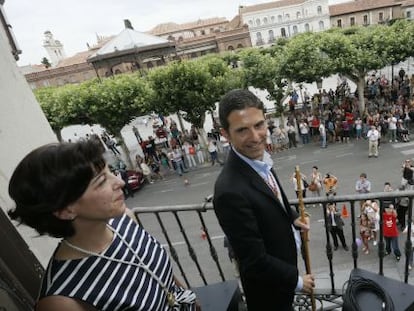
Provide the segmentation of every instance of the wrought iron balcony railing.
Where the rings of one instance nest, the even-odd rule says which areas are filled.
[[[199,287],[236,278],[234,268],[227,256],[223,243],[223,234],[215,216],[210,198],[199,204],[141,207],[134,207],[133,211],[141,225],[168,247],[176,267],[185,283],[189,287]],[[342,309],[344,291],[343,284],[339,286],[335,281],[336,268],[333,261],[333,249],[328,226],[326,208],[329,203],[344,204],[349,208],[352,242],[349,263],[350,270],[359,268],[358,260],[360,251],[358,243],[359,233],[359,225],[357,221],[360,213],[359,206],[360,202],[366,200],[374,200],[378,202],[380,207],[379,231],[377,253],[373,263],[378,269],[375,273],[384,277],[384,268],[385,246],[383,230],[383,213],[387,203],[391,201],[397,201],[403,198],[409,198],[409,207],[407,213],[408,234],[404,238],[404,255],[401,259],[404,263],[403,275],[399,281],[403,283],[408,283],[409,277],[409,260],[412,248],[411,235],[412,204],[414,195],[414,191],[400,191],[338,196],[305,198],[303,202],[307,208],[318,203],[323,220],[325,237],[319,237],[325,241],[326,261],[329,271],[330,286],[326,288],[315,288],[314,295],[318,310],[338,310]],[[312,310],[310,296],[303,294],[297,294],[294,302],[295,310]],[[290,200],[291,205],[297,208],[299,204],[298,200]]]

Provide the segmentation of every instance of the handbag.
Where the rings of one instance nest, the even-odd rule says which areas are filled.
[[[304,179],[302,179],[304,188],[308,188],[309,186],[308,182]]]
[[[309,190],[312,191],[317,191],[318,187],[318,185],[316,183],[312,182],[311,182],[308,187]]]

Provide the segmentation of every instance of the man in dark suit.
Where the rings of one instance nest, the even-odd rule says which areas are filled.
[[[240,275],[249,311],[286,310],[293,310],[292,306],[295,290],[311,292],[314,285],[314,279],[312,275],[299,276],[297,265],[297,250],[300,246],[300,238],[295,226],[307,230],[308,226],[300,222],[298,215],[291,207],[272,167],[273,162],[269,154],[265,151],[266,143],[267,124],[264,114],[264,105],[256,96],[247,90],[233,90],[226,94],[220,102],[219,111],[222,133],[232,145],[227,161],[216,182],[213,203],[219,222],[233,249],[239,264]]]
[[[343,230],[344,222],[342,218],[341,219],[341,214],[339,213],[335,204],[336,203],[330,203],[327,207],[327,222],[328,228],[331,233],[334,245],[334,250],[338,250],[338,236],[339,238],[344,249],[344,250],[348,251],[349,249],[346,243],[346,242]]]

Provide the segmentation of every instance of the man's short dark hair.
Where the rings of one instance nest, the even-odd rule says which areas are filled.
[[[221,100],[219,104],[219,117],[222,128],[227,131],[229,127],[228,117],[232,111],[237,110],[241,110],[252,107],[261,110],[265,113],[265,108],[263,103],[258,97],[248,90],[244,89],[234,89],[225,94]]]

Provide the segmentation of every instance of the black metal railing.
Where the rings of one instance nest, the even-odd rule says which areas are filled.
[[[199,204],[144,207],[132,208],[140,224],[169,248],[171,256],[183,279],[188,287],[201,286],[224,281],[235,278],[233,266],[227,257],[223,244],[223,234],[214,214],[211,197]],[[333,262],[333,249],[328,226],[326,208],[329,203],[346,204],[350,210],[350,216],[352,235],[352,268],[358,268],[359,246],[356,241],[359,236],[359,226],[357,222],[360,212],[357,208],[361,201],[372,200],[379,202],[380,209],[378,248],[378,275],[384,275],[384,268],[385,246],[382,226],[383,220],[382,216],[387,202],[396,201],[402,198],[409,198],[409,207],[407,211],[407,218],[408,232],[404,242],[405,247],[403,260],[405,260],[403,276],[401,282],[407,283],[409,275],[409,260],[412,248],[411,235],[412,204],[414,195],[414,191],[401,191],[322,197],[305,198],[302,202],[308,207],[318,203],[324,216],[324,230],[326,246],[326,257],[328,261],[330,284],[330,288],[317,288],[314,292],[315,301],[319,301],[318,310],[338,310],[342,308],[343,286],[338,286],[335,282],[335,268]],[[304,294],[297,294],[294,302],[296,310],[312,310],[310,296]],[[297,208],[299,200],[291,200],[290,204]]]

